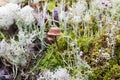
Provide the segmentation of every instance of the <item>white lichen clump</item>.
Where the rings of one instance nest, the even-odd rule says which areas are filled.
[[[100,53],[102,54],[98,57],[108,60],[111,58],[109,53],[105,52],[107,53]]]
[[[77,4],[73,6],[70,10],[70,16],[72,16],[72,21],[74,22],[78,22],[78,23],[82,21],[82,17],[84,13],[87,8],[87,4],[86,1],[79,1],[76,3]]]
[[[9,52],[9,44],[3,39],[0,43],[0,57],[3,56],[5,56],[6,53]]]
[[[29,5],[22,8],[20,8],[20,6],[16,4],[12,3],[8,3],[5,5],[0,7],[0,29],[5,29],[5,30],[9,29],[10,26],[16,22],[20,20],[22,20],[25,25],[31,25],[35,20],[33,13],[34,13],[34,9],[31,7]]]
[[[68,74],[66,69],[64,68],[59,68],[54,71],[52,73],[50,70],[46,70],[41,74],[39,74],[39,78],[38,76],[37,80],[44,80],[42,79],[49,80],[72,80],[70,78],[70,74]]]
[[[9,42],[7,42],[3,39],[0,43],[0,57],[2,57],[8,61],[13,65],[19,66],[17,65],[25,66],[26,65],[29,54],[31,53],[32,47],[34,47],[34,44],[31,42],[35,39],[33,38],[39,34],[40,33],[36,31],[30,32],[32,33],[27,33],[21,30],[20,30],[18,34],[17,33],[18,37],[18,38],[17,42],[14,38],[12,40],[11,38]]]
[[[8,29],[10,25],[11,25],[15,22],[18,17],[18,15],[17,15],[20,9],[20,8],[17,4],[9,3],[4,6],[0,7],[0,29]]]
[[[34,15],[33,17],[34,9],[33,8],[28,5],[28,6],[23,7],[20,11],[19,14],[20,19],[22,19],[26,25],[28,25],[32,24],[35,20]]]
[[[12,64],[15,65],[20,65],[24,66],[26,63],[27,59],[25,59],[26,57],[25,58],[26,55],[22,45],[21,45],[16,41],[13,39],[11,39],[10,43],[8,43],[3,39],[0,43],[0,57],[2,57],[8,61]]]

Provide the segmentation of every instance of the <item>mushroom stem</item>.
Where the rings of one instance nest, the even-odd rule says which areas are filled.
[[[55,35],[55,42],[58,50],[59,52],[59,46],[57,41],[57,37]]]

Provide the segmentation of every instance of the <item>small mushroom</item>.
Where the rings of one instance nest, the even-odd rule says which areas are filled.
[[[47,34],[47,38],[46,36],[48,42],[51,44],[56,43],[58,50],[59,48],[57,41],[57,36],[60,36],[61,33],[60,28],[56,27],[51,27],[53,28],[50,28]]]
[[[46,38],[48,43],[51,44],[55,43],[54,37],[49,35],[48,34]]]
[[[51,29],[50,27],[49,33],[48,31],[47,35],[54,36],[59,36],[61,32],[60,33],[60,28],[56,27],[52,27]]]

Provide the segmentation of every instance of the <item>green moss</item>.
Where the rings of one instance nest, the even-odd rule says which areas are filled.
[[[118,65],[113,65],[113,66],[108,73],[105,74],[104,80],[120,80],[120,66]]]
[[[10,38],[8,34],[4,33],[4,31],[2,32],[0,32],[0,40],[4,39],[9,40]]]
[[[103,67],[99,68],[101,67],[95,67],[97,68],[93,68],[93,73],[89,80],[103,80],[104,77],[107,72],[109,72],[109,67]]]
[[[116,61],[117,59],[118,64],[120,64],[120,36],[118,36],[114,39],[116,40],[115,51]]]
[[[91,33],[92,31],[94,36],[96,32],[97,34],[98,29],[98,27],[97,23],[93,23],[95,24],[91,24],[90,27]]]
[[[4,38],[2,37],[4,36],[0,35],[0,41]]]
[[[93,38],[91,37],[80,37],[78,40],[78,45],[80,46],[80,50],[81,50],[86,53],[88,53],[90,49],[91,47],[92,49]]]
[[[68,39],[64,37],[60,37],[58,40],[58,44],[60,51],[63,51],[67,49],[67,44],[68,46],[67,40]]]
[[[83,36],[84,34],[84,29],[83,28],[78,30],[80,30],[80,35]]]
[[[62,67],[64,65],[61,55],[57,50],[55,46],[56,45],[50,45],[47,50],[45,54],[45,56],[41,62],[39,66],[41,66],[39,68],[41,69],[39,70],[50,69],[52,70],[60,66]]]

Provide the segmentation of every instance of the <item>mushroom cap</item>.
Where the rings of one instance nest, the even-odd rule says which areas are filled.
[[[0,6],[3,6],[7,4],[8,2],[8,0],[0,0]]]
[[[55,36],[59,36],[61,33],[60,28],[56,27],[51,27],[48,32],[47,35]]]

